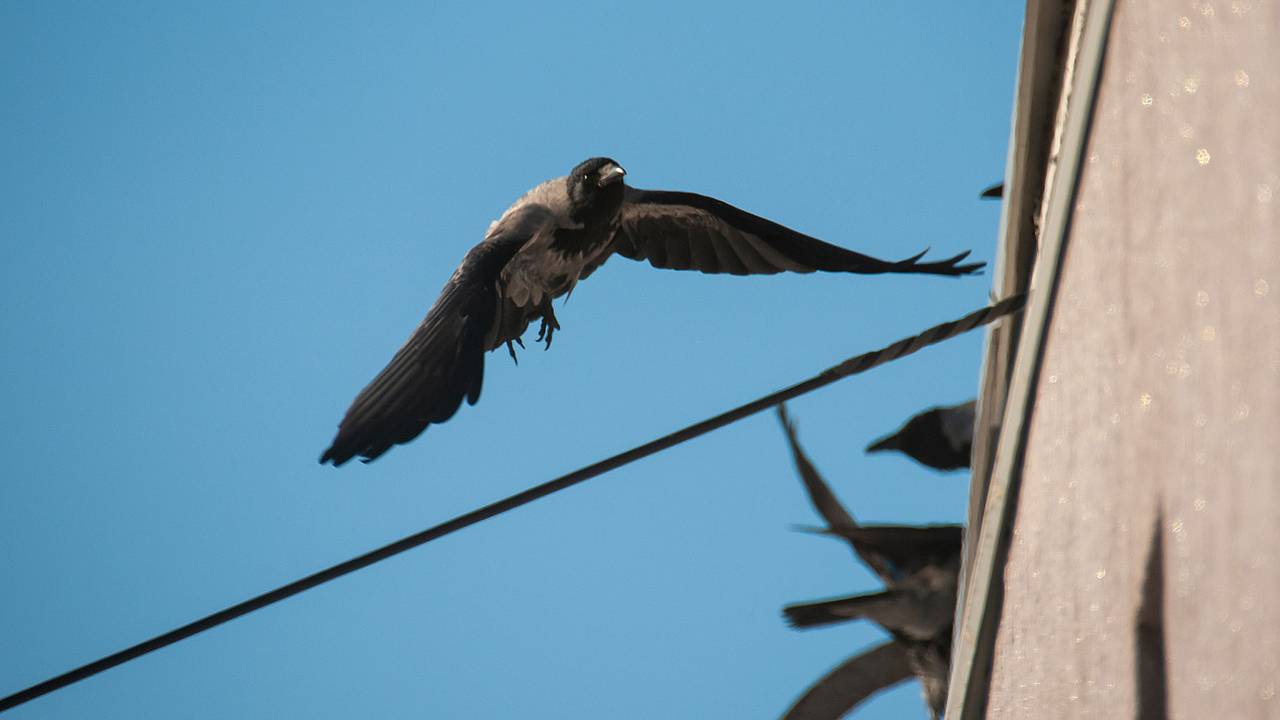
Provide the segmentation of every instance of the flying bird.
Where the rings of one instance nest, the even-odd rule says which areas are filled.
[[[912,417],[897,432],[871,443],[865,451],[871,453],[894,450],[899,451],[927,466],[944,471],[970,467],[975,416],[975,400],[952,406],[942,406],[931,408]]]
[[[938,719],[945,704],[950,668],[951,638],[957,594],[963,527],[952,525],[924,526],[868,526],[859,524],[841,504],[799,444],[795,427],[786,414],[785,406],[778,405],[778,414],[791,450],[793,461],[813,505],[828,525],[819,532],[844,539],[854,552],[884,582],[884,591],[787,606],[782,612],[793,628],[809,628],[862,618],[876,622],[894,638],[892,642],[852,657],[809,688],[784,716],[786,720],[833,720],[844,715],[869,696],[912,675],[919,680],[932,717]]]
[[[968,252],[937,262],[920,262],[924,252],[900,261],[886,261],[835,246],[710,197],[684,192],[641,190],[625,185],[623,167],[610,158],[598,157],[581,162],[566,176],[544,181],[517,200],[489,229],[482,241],[468,252],[425,317],[387,366],[359,393],[340,424],[336,437],[319,460],[339,466],[356,456],[371,462],[394,445],[411,441],[430,425],[449,420],[464,400],[473,405],[480,396],[485,353],[504,345],[515,360],[515,346],[533,319],[540,322],[538,338],[549,346],[559,326],[551,300],[566,295],[614,254],[660,268],[740,275],[822,271],[866,274],[910,273],[958,276],[978,272],[985,263],[962,263]]]

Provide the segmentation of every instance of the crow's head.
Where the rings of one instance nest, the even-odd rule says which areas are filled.
[[[578,164],[567,177],[568,190],[574,216],[603,214],[610,215],[615,212],[622,202],[625,170],[614,160],[604,157],[595,157]]]
[[[878,440],[867,447],[866,451],[870,453],[893,450],[901,452],[921,463],[933,468],[945,471],[968,467],[972,443],[971,436],[972,420],[970,415],[967,419],[969,435],[956,437],[958,428],[949,428],[947,413],[956,414],[956,408],[933,408],[911,418],[902,428],[892,435]],[[958,418],[954,418],[950,423],[964,422]]]

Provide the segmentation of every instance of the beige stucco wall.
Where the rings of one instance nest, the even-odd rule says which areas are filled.
[[[1118,0],[1030,426],[987,706],[989,717],[1136,717],[1140,692],[1136,626],[1154,531],[1163,541],[1163,562],[1149,593],[1163,613],[1168,704],[1171,718],[1280,718],[1280,318],[1280,0]]]

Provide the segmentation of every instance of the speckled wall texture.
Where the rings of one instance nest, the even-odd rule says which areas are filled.
[[[1280,0],[1118,0],[1031,424],[988,704],[990,717],[1151,717],[1167,702],[1169,718],[1280,718],[1280,336]]]

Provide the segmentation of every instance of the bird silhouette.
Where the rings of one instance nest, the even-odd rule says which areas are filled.
[[[796,430],[781,404],[777,411],[791,450],[793,461],[815,509],[827,524],[819,532],[845,540],[853,551],[885,584],[882,591],[786,606],[782,613],[793,628],[809,628],[864,618],[877,623],[893,637],[892,642],[850,658],[809,688],[785,715],[786,720],[835,720],[875,693],[913,675],[919,680],[932,717],[936,720],[945,706],[950,668],[951,637],[957,594],[963,528],[955,525],[916,526],[860,525],[838,500],[800,445]],[[904,665],[911,675],[901,673]]]
[[[684,192],[641,190],[625,185],[623,168],[610,158],[598,157],[581,162],[568,175],[543,182],[522,196],[490,227],[483,240],[466,254],[424,319],[383,370],[356,397],[341,422],[335,438],[319,460],[339,466],[357,456],[369,461],[454,415],[464,400],[473,405],[481,394],[485,352],[505,345],[514,360],[522,335],[533,320],[540,320],[538,339],[549,347],[559,326],[551,301],[566,294],[613,255],[649,262],[653,267],[740,275],[822,271],[866,274],[909,273],[957,276],[978,272],[984,263],[962,263],[968,252],[938,262],[920,262],[924,252],[900,261],[886,261],[832,245],[710,197]]]
[[[943,406],[931,408],[912,417],[895,433],[871,443],[865,450],[869,453],[897,450],[927,466],[944,471],[970,467],[972,449],[973,433],[975,418],[975,400],[952,406]]]

